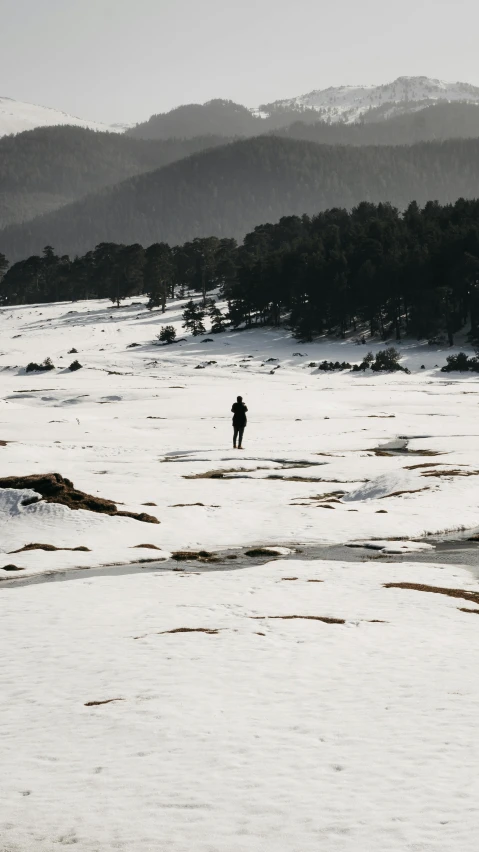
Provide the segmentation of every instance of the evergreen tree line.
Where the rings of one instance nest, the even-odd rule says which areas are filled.
[[[207,310],[216,331],[223,331],[226,322],[234,328],[289,324],[298,339],[307,340],[321,333],[342,336],[355,331],[399,340],[404,334],[420,338],[433,338],[444,334],[452,346],[456,332],[470,322],[472,341],[479,342],[479,201],[460,199],[454,204],[427,203],[422,209],[413,201],[402,214],[390,204],[361,203],[350,212],[336,207],[314,216],[287,216],[275,223],[256,226],[239,246],[234,239],[198,238],[174,247],[162,242],[148,246],[101,243],[81,257],[58,256],[50,245],[38,256],[32,256],[9,267],[5,258],[0,254],[0,303],[7,305],[107,297],[119,305],[123,299],[140,294],[148,296],[148,308],[166,311],[169,298],[196,293],[202,298],[190,302],[187,329],[203,333],[202,320]],[[223,315],[208,297],[213,289],[228,302],[227,315]]]

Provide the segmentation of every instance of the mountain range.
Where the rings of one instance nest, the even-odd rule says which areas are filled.
[[[342,87],[326,89],[252,109],[224,100],[184,105],[128,129],[84,121],[53,110],[0,98],[0,134],[37,122],[42,126],[0,137],[0,250],[12,260],[40,250],[47,242],[63,253],[86,251],[100,241],[125,242],[181,241],[201,235],[240,236],[257,224],[290,214],[313,213],[334,206],[349,207],[363,200],[390,202],[401,207],[413,199],[421,203],[433,198],[445,202],[478,196],[479,89],[464,83],[449,84],[423,77],[402,77],[392,83],[376,87]]]
[[[479,104],[479,88],[466,83],[450,83],[422,76],[403,76],[388,84],[375,86],[342,86],[313,91],[305,95],[272,103],[259,107],[263,115],[270,115],[277,109],[315,110],[324,121],[351,123],[360,120],[372,120],[385,119],[438,102],[465,102]]]
[[[372,86],[341,86],[314,90],[306,94],[261,105],[252,109],[232,102],[218,99],[202,104],[192,104],[180,106],[166,113],[158,114],[133,127],[127,123],[111,124],[84,120],[56,109],[22,102],[6,97],[0,97],[0,136],[17,133],[45,126],[69,125],[110,132],[125,133],[144,138],[163,138],[195,136],[207,133],[220,133],[227,136],[252,135],[285,126],[299,118],[313,122],[320,120],[330,123],[348,123],[384,120],[440,102],[448,103],[459,102],[479,105],[479,87],[459,82],[451,83],[423,76],[403,76],[388,84]]]

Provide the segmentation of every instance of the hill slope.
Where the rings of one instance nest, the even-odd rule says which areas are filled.
[[[376,86],[342,86],[313,91],[307,94],[289,99],[281,100],[259,107],[264,113],[271,114],[278,109],[292,109],[296,110],[313,109],[320,113],[322,118],[331,122],[354,122],[369,112],[376,117],[387,118],[405,111],[411,113],[415,108],[439,101],[452,102],[460,101],[479,104],[479,88],[462,82],[450,83],[422,76],[411,77],[403,76],[388,84]]]
[[[462,138],[479,138],[479,104],[457,103],[439,103],[393,116],[387,120],[363,121],[352,124],[338,123],[329,123],[322,121],[311,123],[300,120],[284,128],[276,130],[275,134],[327,144],[360,145],[395,145],[414,144],[418,142]]]
[[[143,139],[165,139],[176,137],[185,139],[207,134],[221,135],[225,137],[250,137],[275,130],[289,125],[298,119],[299,114],[297,108],[279,107],[267,117],[232,101],[216,99],[203,104],[191,104],[179,106],[167,113],[153,115],[148,121],[139,124],[127,131],[126,135]],[[315,110],[303,108],[300,112],[302,122],[317,122],[319,116]]]
[[[391,83],[380,86],[345,86],[313,91],[305,95],[261,105],[258,109],[249,109],[231,101],[218,99],[202,104],[189,104],[178,107],[167,113],[158,114],[128,130],[127,135],[145,139],[178,137],[187,138],[210,133],[231,137],[236,136],[249,137],[287,127],[298,121],[308,124],[322,121],[324,129],[334,124],[341,130],[344,125],[369,123],[382,124],[399,116],[411,116],[417,111],[440,104],[470,106],[474,115],[479,105],[479,88],[465,83],[447,83],[425,77],[401,77]],[[384,144],[379,129],[366,140],[372,144]],[[457,137],[472,134],[461,132],[460,127],[449,135]],[[338,141],[333,137],[331,143]],[[423,138],[435,138],[430,135]]]
[[[0,97],[0,137],[9,134],[14,134],[40,127],[48,126],[67,125],[112,132],[121,133],[125,130],[125,126],[115,125],[108,125],[103,123],[81,119],[56,109],[18,101],[7,97]]]
[[[48,212],[106,186],[115,184],[129,177],[157,168],[201,150],[224,142],[223,138],[210,136],[187,140],[149,140],[135,139],[122,135],[94,131],[78,127],[46,127],[0,139],[0,227],[24,221],[42,213]]]
[[[462,196],[469,198],[479,196],[479,140],[456,140],[439,143],[426,143],[408,147],[363,147],[323,146],[308,142],[267,136],[237,142],[197,154],[156,171],[135,177],[23,225],[9,227],[0,232],[0,250],[11,260],[38,252],[47,244],[52,244],[58,252],[72,254],[86,251],[102,241],[149,244],[161,240],[174,244],[199,236],[216,235],[241,237],[259,223],[276,220],[284,215],[310,213],[337,206],[349,208],[363,200],[386,201],[403,208],[413,199],[422,204],[430,198],[448,202]]]

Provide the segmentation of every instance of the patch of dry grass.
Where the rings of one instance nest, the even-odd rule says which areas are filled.
[[[331,617],[307,615],[276,615],[274,616],[252,616],[250,617],[256,620],[273,619],[288,620],[303,619],[323,622],[329,624],[346,624],[345,620]]]
[[[9,552],[10,554],[14,554],[36,550],[40,550],[50,552],[56,551],[87,552],[91,552],[89,548],[85,546],[71,547],[58,547],[50,544],[34,543],[30,543],[16,550]]]
[[[176,561],[193,561],[208,562],[208,563],[220,561],[216,555],[216,554],[203,550],[199,551],[177,551],[172,553],[172,558]]]
[[[401,582],[399,583],[389,583],[383,584],[383,588],[391,588],[406,589],[445,595],[455,598],[461,598],[472,603],[479,605],[479,591],[475,592],[470,592],[466,590],[458,589],[453,589],[445,587],[438,587],[421,584],[405,582]]]

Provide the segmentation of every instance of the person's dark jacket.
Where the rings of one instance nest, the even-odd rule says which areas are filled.
[[[247,406],[242,402],[235,402],[232,407],[233,417],[233,426],[241,427],[245,427],[247,423],[247,416],[246,418]]]

